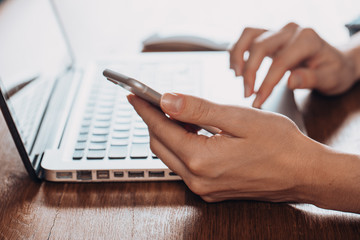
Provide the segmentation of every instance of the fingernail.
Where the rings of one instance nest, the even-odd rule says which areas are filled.
[[[172,93],[166,93],[162,96],[161,101],[161,105],[164,109],[165,110],[170,113],[179,113],[183,105],[183,97],[179,95]]]
[[[300,75],[295,73],[294,73],[290,79],[289,84],[289,88],[292,89],[298,88],[300,87],[302,83],[302,79]]]
[[[259,93],[257,93],[256,97],[253,103],[253,107],[256,108],[260,108],[261,107],[261,103],[262,99],[261,98],[261,94]]]
[[[130,104],[132,105],[132,100],[134,95],[130,94],[128,96],[127,94],[127,99]]]

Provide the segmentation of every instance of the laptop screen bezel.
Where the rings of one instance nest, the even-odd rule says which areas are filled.
[[[1,80],[0,82],[0,107],[5,120],[13,139],[22,161],[28,173],[32,179],[36,180],[40,180],[41,178],[41,173],[40,168],[36,169],[34,167],[24,146],[19,133],[15,124],[14,120],[11,115],[10,110],[7,105],[5,93],[3,92],[4,86],[3,87]]]

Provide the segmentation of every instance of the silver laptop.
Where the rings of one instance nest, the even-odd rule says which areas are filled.
[[[30,176],[35,179],[66,182],[109,181],[154,181],[177,180],[181,179],[150,151],[147,127],[126,100],[127,91],[107,81],[101,74],[104,69],[109,68],[130,76],[142,81],[160,92],[180,92],[203,97],[216,102],[250,106],[252,99],[243,99],[242,80],[236,79],[228,67],[228,53],[184,53],[140,54],[136,56],[100,60],[80,69],[75,62],[51,3],[45,0],[27,1],[23,0],[6,1],[3,12],[10,14],[0,14],[0,78],[1,95],[0,100],[1,109],[22,160]],[[297,110],[292,93],[283,86],[278,86],[265,105],[266,109],[283,113],[292,119],[303,129],[301,116]],[[9,20],[13,13],[16,17],[16,21]]]

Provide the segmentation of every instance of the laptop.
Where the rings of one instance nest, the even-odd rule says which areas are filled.
[[[85,68],[77,66],[53,4],[45,0],[15,0],[4,3],[0,18],[0,78],[0,104],[2,112],[27,172],[33,179],[63,182],[150,181],[163,181],[180,180],[181,178],[169,169],[149,148],[149,137],[146,125],[126,100],[127,91],[109,82],[101,75],[104,69],[109,68],[142,81],[161,93],[174,91],[199,96],[219,103],[251,106],[252,99],[243,99],[242,81],[234,77],[228,66],[228,56],[227,52],[185,53],[149,53],[117,58],[105,58],[89,64]],[[304,130],[301,115],[297,110],[292,92],[283,85],[279,85],[264,106],[267,110],[283,113],[295,121]]]

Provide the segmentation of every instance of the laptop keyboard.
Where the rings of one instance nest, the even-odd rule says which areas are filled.
[[[84,160],[140,160],[155,160],[159,159],[151,152],[149,145],[149,136],[147,126],[137,114],[127,100],[126,97],[129,93],[120,87],[109,82],[105,79],[101,78],[94,85],[91,91],[85,111],[73,156],[73,160],[77,161]],[[190,65],[179,65],[175,69],[172,63],[167,66],[158,66],[149,68],[147,67],[142,69],[150,70],[145,75],[157,77],[151,81],[155,89],[160,89],[160,92],[171,91],[173,85],[178,85],[177,89],[188,94],[196,94],[196,87],[193,81],[195,76],[193,69],[197,66],[187,67]],[[162,74],[154,74],[154,71],[161,72]],[[140,71],[139,75],[143,75],[145,71]]]
[[[11,102],[12,112],[18,128],[21,137],[27,151],[30,152],[35,136],[39,127],[40,122],[49,97],[52,82],[51,82],[41,78],[33,82],[28,85],[20,91],[10,98]],[[41,89],[41,92],[38,90]]]

